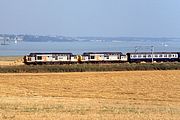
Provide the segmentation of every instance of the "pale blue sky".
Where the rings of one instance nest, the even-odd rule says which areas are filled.
[[[54,35],[77,36],[107,36],[111,37],[124,36],[155,37],[180,37],[180,0],[0,0],[0,33],[19,34]]]

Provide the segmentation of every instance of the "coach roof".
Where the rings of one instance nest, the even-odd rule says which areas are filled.
[[[178,54],[178,52],[153,52],[153,54]],[[133,52],[131,53],[126,53],[129,54],[152,54],[152,52]]]

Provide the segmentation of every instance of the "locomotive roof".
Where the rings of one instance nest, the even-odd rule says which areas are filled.
[[[176,54],[180,53],[180,52],[153,52],[153,54]],[[152,54],[152,52],[132,52],[130,53],[126,53],[129,54]]]
[[[86,54],[122,54],[122,52],[87,52],[83,53],[83,55]]]
[[[72,53],[61,53],[53,52],[51,53],[30,53],[30,55],[37,55],[50,54],[61,54],[72,55]]]

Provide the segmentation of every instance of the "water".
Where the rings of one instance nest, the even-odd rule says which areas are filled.
[[[164,52],[166,51],[170,52],[175,51],[180,52],[180,40],[173,40],[164,42],[162,41],[157,41],[151,42],[153,41],[149,41],[143,40],[145,41],[140,40],[142,41],[124,41],[104,42],[100,42],[96,41],[92,42],[20,42],[16,44],[12,43],[9,45],[0,45],[0,56],[21,56],[26,55],[32,52],[70,52],[74,54],[81,54],[84,52],[98,52],[119,51],[125,53],[130,52],[134,52],[135,50],[135,46],[142,46],[137,49],[139,52],[146,51],[151,51],[151,47],[149,46],[154,46],[155,51],[160,51]]]

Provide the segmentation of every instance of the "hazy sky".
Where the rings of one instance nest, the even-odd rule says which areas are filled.
[[[78,36],[121,36],[160,37],[180,37],[180,0],[0,0],[0,33],[21,34],[55,35]]]

